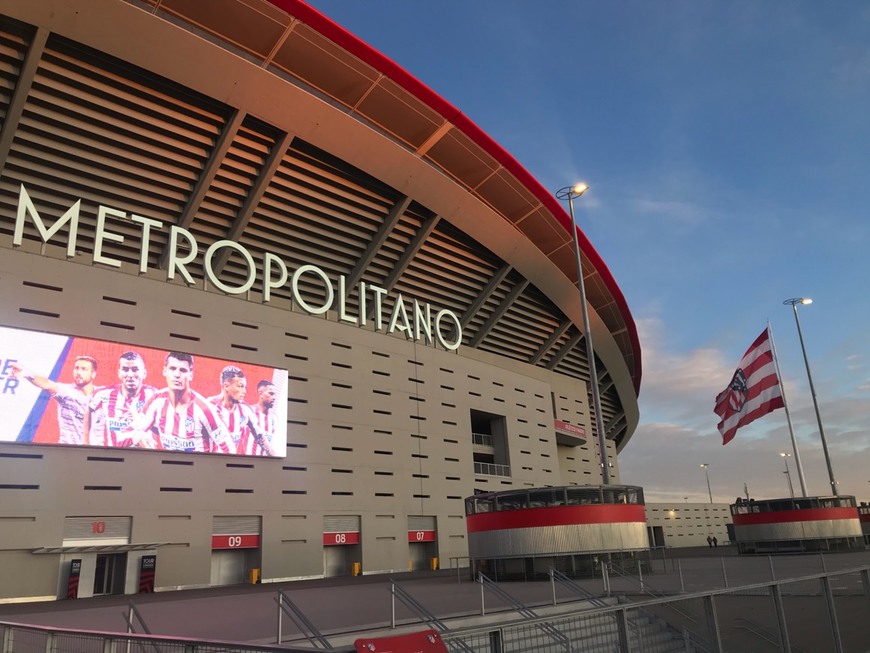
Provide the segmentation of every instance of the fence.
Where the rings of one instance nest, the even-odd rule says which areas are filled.
[[[538,616],[492,625],[442,632],[442,639],[451,651],[494,653],[556,652],[563,651],[641,653],[742,653],[746,651],[804,653],[866,653],[870,646],[870,566],[715,590],[649,599],[643,593],[641,601],[623,602],[633,592],[618,592],[622,604],[565,612],[569,605],[551,606],[562,613],[543,617],[543,608],[538,608]],[[0,622],[0,653],[266,653],[312,651],[311,647],[280,647],[140,635],[77,631]],[[338,653],[355,650],[348,645],[333,648]]]
[[[562,651],[641,653],[742,653],[746,651],[779,651],[785,653],[865,653],[870,646],[870,567],[856,569],[665,598],[660,598],[596,609],[556,617],[531,619],[446,633],[441,636],[449,647],[452,638],[460,638],[476,651],[483,653],[557,652]],[[543,622],[570,639],[568,646],[542,635],[541,626]]]

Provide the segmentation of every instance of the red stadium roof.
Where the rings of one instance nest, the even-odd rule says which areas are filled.
[[[389,78],[439,114],[447,121],[460,130],[472,141],[492,157],[528,189],[568,231],[571,224],[570,217],[555,197],[536,180],[524,167],[496,142],[459,110],[396,63],[355,36],[301,0],[267,0],[273,5],[296,17],[319,33]],[[582,252],[602,278],[620,312],[631,343],[634,367],[632,371],[635,389],[639,391],[641,376],[640,346],[635,324],[624,296],[604,261],[581,230],[576,226]]]

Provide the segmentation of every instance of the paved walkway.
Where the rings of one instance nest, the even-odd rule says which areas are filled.
[[[123,632],[128,604],[132,599],[152,633],[171,636],[274,644],[277,637],[277,590],[282,588],[317,628],[327,636],[389,628],[392,608],[389,577],[369,576],[356,578],[326,579],[276,584],[248,585],[129,596],[115,596],[55,602],[0,605],[0,621],[80,629]],[[665,558],[653,557],[643,576],[645,589],[671,594],[706,591],[860,567],[870,565],[870,551],[839,554],[782,556],[776,558],[736,556],[729,546],[710,550],[671,550]],[[467,575],[448,571],[395,574],[394,579],[430,612],[443,619],[480,615],[482,606],[488,615],[509,608],[488,591],[481,597],[481,586],[470,581]],[[552,605],[554,589],[548,581],[500,583],[501,587],[528,607]],[[612,577],[612,594],[642,595],[637,576],[630,578]],[[580,585],[595,595],[604,595],[601,578],[579,581]],[[840,590],[861,590],[860,575],[842,578]],[[412,614],[397,601],[396,615],[398,623],[415,621]],[[297,638],[295,625],[284,618],[284,642]],[[577,599],[564,588],[556,586],[557,602]]]

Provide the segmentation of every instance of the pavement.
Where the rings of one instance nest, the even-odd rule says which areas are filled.
[[[399,574],[246,585],[123,596],[107,596],[75,600],[0,605],[0,622],[40,625],[72,629],[124,632],[131,601],[152,634],[176,637],[267,644],[278,642],[278,590],[283,590],[313,625],[333,642],[390,630],[393,615],[391,578],[433,614],[446,621],[478,619],[484,611],[488,617],[517,617],[508,604],[470,580],[467,570]],[[639,577],[635,568],[631,577],[611,576],[611,594],[626,596],[634,600],[649,598],[648,593],[677,595],[728,588],[870,566],[870,551],[780,556],[737,556],[734,548],[721,546],[714,549],[671,549],[652,556]],[[578,600],[569,589],[544,581],[498,583],[519,602],[543,612],[553,605],[554,591],[559,606]],[[860,573],[834,579],[834,590],[856,595],[862,591]],[[396,624],[412,624],[419,630],[420,621],[399,602],[394,603]],[[607,592],[601,578],[581,579],[576,582],[593,595],[604,596]],[[300,641],[301,634],[295,624],[285,617],[282,624],[282,642]],[[138,621],[136,632],[146,632]]]

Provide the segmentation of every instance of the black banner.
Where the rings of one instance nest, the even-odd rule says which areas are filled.
[[[140,561],[139,582],[139,593],[154,593],[154,586],[156,570],[156,555],[146,555],[141,557]]]
[[[70,563],[70,569],[68,579],[66,599],[77,599],[78,594],[79,580],[81,571],[82,559],[73,559]]]

